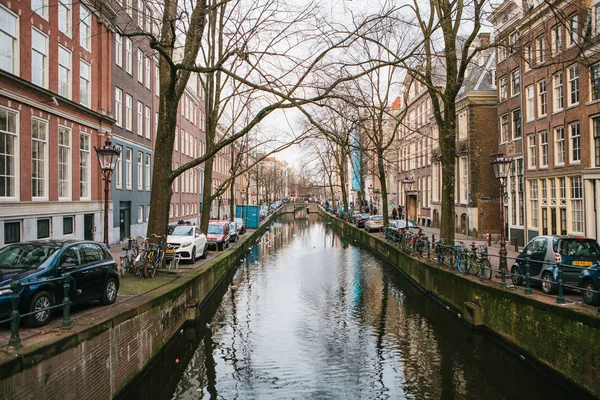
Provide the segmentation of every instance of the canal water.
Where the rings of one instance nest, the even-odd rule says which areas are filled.
[[[325,223],[312,214],[309,220],[284,219],[271,225],[270,230],[231,273],[202,309],[202,319],[180,331],[167,348],[137,382],[119,396],[126,399],[493,399],[562,399],[585,398],[584,394],[565,387],[556,376],[536,367],[523,356],[501,347],[498,341],[467,328],[457,315],[420,291],[392,266],[363,248],[340,237]]]

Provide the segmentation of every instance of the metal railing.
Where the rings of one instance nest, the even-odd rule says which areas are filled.
[[[65,273],[63,276],[55,278],[38,280],[26,283],[18,282],[13,282],[12,284],[0,287],[0,291],[9,289],[13,292],[11,296],[12,310],[9,318],[0,321],[0,324],[5,323],[10,321],[11,332],[11,336],[7,347],[16,349],[22,346],[19,334],[20,323],[21,317],[25,317],[42,312],[49,311],[61,307],[63,308],[63,317],[61,329],[72,329],[72,323],[70,316],[71,301],[69,297],[72,279],[75,284],[75,282],[69,273]],[[37,285],[43,283],[57,282],[62,280],[63,284],[64,299],[62,303],[52,306],[40,309],[27,313],[21,314],[19,311],[20,297],[20,293],[25,286]],[[76,289],[77,294],[82,292]]]

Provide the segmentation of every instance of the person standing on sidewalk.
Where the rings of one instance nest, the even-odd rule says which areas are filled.
[[[397,219],[397,213],[396,208],[393,208],[392,211],[392,219],[395,220]]]

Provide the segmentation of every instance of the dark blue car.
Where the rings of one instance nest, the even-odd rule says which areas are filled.
[[[69,297],[73,303],[98,300],[105,304],[115,303],[119,286],[119,279],[116,269],[116,264],[106,246],[101,243],[89,241],[34,241],[10,244],[0,249],[0,321],[8,318],[12,310],[10,285],[14,282],[35,284],[23,286],[20,292],[19,312],[23,314],[40,310],[24,318],[25,325],[32,327],[42,326],[50,320],[52,311],[43,309],[62,303],[64,296],[62,280],[48,281],[53,278],[58,278],[69,272],[72,277]]]
[[[599,294],[598,292],[600,288],[600,263],[596,262],[595,264],[583,270],[579,278],[578,282],[579,286],[582,290],[582,296],[584,303],[595,306],[599,305]]]

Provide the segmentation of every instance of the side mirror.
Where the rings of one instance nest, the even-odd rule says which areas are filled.
[[[68,271],[73,270],[77,267],[76,266],[74,263],[70,262],[65,262],[61,264],[60,269],[62,271]]]

